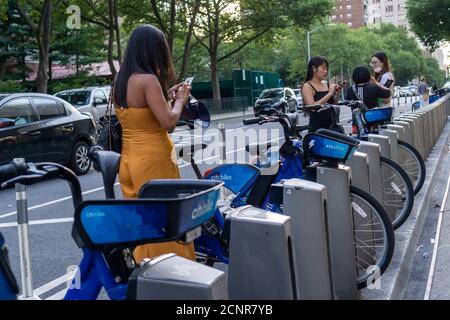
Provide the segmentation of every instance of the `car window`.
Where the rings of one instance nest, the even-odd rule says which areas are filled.
[[[283,91],[281,90],[270,90],[266,91],[263,91],[260,96],[259,98],[262,99],[275,98],[279,98],[283,96]]]
[[[107,104],[107,101],[105,93],[101,90],[96,90],[94,93],[94,100],[92,101],[98,101],[96,100],[100,99],[99,104]]]
[[[15,121],[15,125],[21,125],[29,123],[37,120],[37,119],[32,110],[32,108],[28,98],[19,98],[11,101],[5,104],[4,106],[0,107],[0,118],[6,118],[11,119]]]
[[[61,116],[61,110],[56,101],[52,99],[44,98],[32,98],[33,102],[35,105],[37,109],[40,119],[41,120],[56,118]]]
[[[65,91],[67,92],[62,92],[55,95],[56,96],[68,102],[77,108],[88,105],[90,101],[91,91]]]

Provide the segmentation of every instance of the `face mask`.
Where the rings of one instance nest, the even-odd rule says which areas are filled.
[[[373,68],[373,69],[376,73],[380,73],[383,69],[383,65],[380,65]]]

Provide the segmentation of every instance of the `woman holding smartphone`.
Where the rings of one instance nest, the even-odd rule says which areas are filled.
[[[304,105],[322,105],[326,103],[334,104],[336,101],[336,97],[339,93],[341,89],[341,86],[336,84],[324,84],[323,82],[327,80],[328,74],[328,62],[324,57],[316,56],[309,61],[307,71],[306,79],[301,88]],[[336,111],[331,109],[326,110],[309,112],[305,110],[305,115],[309,117],[309,127],[312,132],[322,128],[329,129],[334,123],[334,117],[336,117]]]
[[[371,58],[371,65],[373,69],[374,73],[372,80],[379,83],[382,86],[390,90],[391,94],[389,98],[384,99],[380,99],[378,104],[381,107],[391,106],[391,98],[393,94],[394,90],[395,79],[390,67],[389,61],[387,55],[383,52],[375,52]]]
[[[113,90],[113,99],[116,113],[122,128],[122,153],[120,165],[119,178],[124,198],[130,199],[137,198],[140,188],[148,181],[154,179],[180,179],[180,174],[176,159],[174,144],[167,132],[175,127],[189,97],[191,86],[187,83],[181,83],[169,89],[169,83],[174,77],[174,71],[169,48],[165,37],[162,31],[150,25],[143,25],[138,27],[133,31],[129,40],[123,63],[117,76]],[[137,246],[134,252],[134,256],[137,261],[147,258],[152,258],[167,253],[174,253],[183,257],[195,260],[194,243],[185,244],[177,242],[166,242]]]

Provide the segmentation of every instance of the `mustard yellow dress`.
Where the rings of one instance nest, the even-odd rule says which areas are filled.
[[[122,152],[119,175],[121,187],[124,198],[137,198],[139,190],[143,184],[152,179],[179,179],[180,175],[176,160],[174,145],[167,131],[162,128],[150,108],[129,108],[115,108],[115,112],[120,122],[122,129]],[[134,251],[134,256],[137,262],[145,258],[151,258],[168,253],[174,253],[181,256],[195,261],[195,255],[193,243],[187,245],[176,242],[164,242],[166,243],[149,244],[138,246]]]

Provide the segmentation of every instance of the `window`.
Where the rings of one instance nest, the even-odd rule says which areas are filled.
[[[33,102],[35,105],[37,109],[40,119],[41,120],[56,118],[61,116],[61,110],[56,101],[52,99],[42,98],[33,98]]]
[[[350,19],[352,18],[352,15],[351,14],[347,14],[347,18]]]
[[[15,125],[20,125],[29,123],[37,120],[36,116],[34,115],[28,98],[19,98],[11,101],[7,103],[2,107],[0,107],[0,118],[6,118],[11,119],[15,121]]]
[[[347,25],[350,27],[352,27],[352,22],[348,22]]]
[[[388,5],[387,7],[386,5],[385,11],[388,12],[392,12],[393,10],[393,5]]]
[[[351,10],[351,5],[346,5],[346,9]]]
[[[332,15],[332,19],[335,20],[336,19],[336,15]]]
[[[101,90],[96,90],[94,93],[94,99],[93,101],[97,102],[99,104],[107,104],[107,100],[105,95],[103,91]]]

